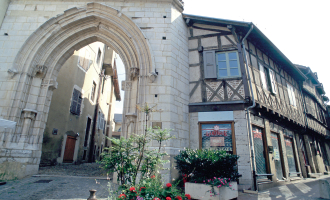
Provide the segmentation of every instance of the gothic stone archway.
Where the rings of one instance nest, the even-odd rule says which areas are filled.
[[[133,131],[137,125],[136,104],[145,102],[144,89],[147,83],[147,75],[153,70],[152,57],[148,42],[139,28],[131,19],[117,10],[108,6],[97,3],[88,3],[86,7],[68,9],[63,14],[50,19],[36,30],[26,41],[18,53],[13,65],[12,72],[19,72],[19,79],[10,110],[9,120],[18,122],[15,133],[9,132],[6,137],[15,139],[7,140],[3,147],[22,153],[26,155],[29,160],[25,166],[17,176],[19,178],[27,175],[36,173],[38,170],[41,152],[42,138],[48,114],[51,99],[53,91],[57,86],[56,78],[62,65],[72,54],[76,50],[90,43],[97,41],[102,42],[113,49],[119,54],[123,61],[126,69],[126,83],[125,88],[126,92],[123,113],[130,117],[124,119],[123,124],[128,123],[124,121],[128,118],[131,130],[129,132]],[[10,162],[7,167],[10,168]]]

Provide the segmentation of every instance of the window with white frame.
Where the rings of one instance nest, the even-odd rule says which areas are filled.
[[[237,51],[220,52],[216,52],[212,50],[213,51],[204,51],[203,53],[204,67],[204,77],[207,78],[219,78],[217,79],[228,78],[241,77],[240,65],[238,53]]]
[[[238,57],[238,53],[237,51],[233,51],[231,52],[222,52],[216,53],[216,60],[218,72],[218,78],[235,77],[240,77],[241,75],[239,61]]]
[[[261,64],[259,64],[260,71],[260,75],[263,87],[265,89],[271,92],[271,93],[276,94],[276,88],[275,73],[272,69],[265,67]]]
[[[293,86],[288,83],[287,82],[287,87],[288,93],[290,104],[291,105],[295,107],[296,107],[295,95]]]

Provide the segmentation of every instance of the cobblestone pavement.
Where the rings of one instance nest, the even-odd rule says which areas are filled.
[[[94,177],[106,177],[106,171],[101,168],[99,164],[95,163],[85,163],[83,164],[77,165],[67,164],[63,164],[54,166],[40,167],[39,170],[39,174],[42,175],[58,175],[75,176]]]
[[[320,194],[319,181],[321,178],[326,180],[330,183],[330,176],[323,176],[317,179],[311,179],[311,178],[294,181],[285,185],[270,188],[266,190],[261,191],[257,194],[251,194],[240,192],[239,193],[238,200],[270,200],[274,199],[279,200],[288,200],[286,199],[295,200],[320,200]]]
[[[97,164],[93,163],[94,164],[70,165],[65,165],[41,168],[39,174],[35,176],[29,177],[19,180],[9,181],[4,185],[0,185],[0,199],[7,200],[73,200],[83,199],[86,200],[89,196],[89,189],[97,189],[96,195],[99,200],[107,199],[109,195],[109,180],[107,180],[106,173],[100,169]]]

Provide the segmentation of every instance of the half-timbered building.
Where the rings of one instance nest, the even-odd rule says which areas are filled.
[[[304,67],[295,65],[252,23],[203,17],[183,14],[184,18],[188,27],[190,83],[190,100],[189,104],[190,122],[190,140],[192,148],[222,149],[230,153],[239,155],[238,170],[242,176],[239,182],[240,188],[263,187],[275,185],[309,176],[315,176],[319,173],[325,173],[329,158],[327,152],[329,147],[325,141],[326,132],[325,107],[322,97],[324,91],[315,74]]]

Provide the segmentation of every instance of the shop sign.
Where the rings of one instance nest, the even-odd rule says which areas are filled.
[[[217,147],[225,146],[224,137],[210,137],[210,146]]]
[[[274,160],[278,160],[276,161],[280,160],[279,150],[276,148],[274,148]]]

